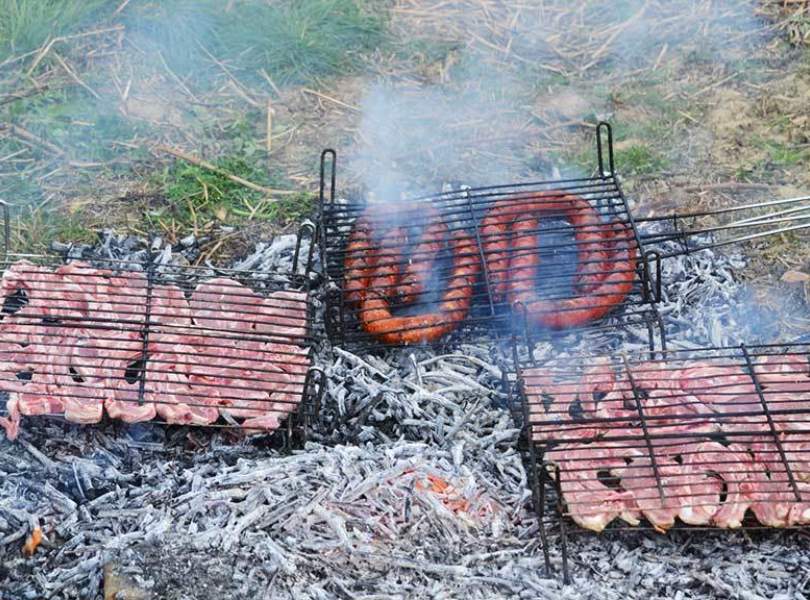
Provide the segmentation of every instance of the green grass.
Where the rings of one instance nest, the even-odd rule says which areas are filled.
[[[641,144],[637,144],[624,148],[615,150],[615,157],[616,167],[619,172],[630,175],[636,175],[656,173],[666,168],[668,162],[652,148],[646,145]]]
[[[161,52],[165,59],[182,74],[194,73],[196,85],[200,83],[201,69],[213,66],[209,53],[242,77],[252,81],[262,81],[260,71],[264,70],[277,85],[307,82],[316,78],[345,72],[356,66],[362,53],[373,49],[383,42],[387,17],[386,4],[378,0],[286,0],[279,2],[248,0],[238,1],[228,13],[223,11],[223,2],[219,0],[166,0],[162,2],[135,3],[123,13],[130,35],[135,36],[142,47]]]
[[[87,223],[86,216],[79,213],[66,213],[62,211],[36,210],[30,209],[19,212],[13,220],[13,234],[12,249],[17,251],[46,252],[50,249],[51,242],[59,240],[68,243],[90,243],[96,240],[98,235]]]
[[[171,221],[174,229],[187,230],[201,230],[214,223],[234,225],[263,220],[283,225],[298,220],[310,214],[313,204],[311,194],[300,194],[270,198],[263,193],[249,189],[220,174],[181,161],[164,171],[157,182],[167,200],[167,206],[152,210],[147,217],[155,224]],[[217,161],[216,166],[231,174],[265,186],[274,186],[273,178],[268,178],[265,170],[257,163],[250,162],[241,157],[228,157]]]
[[[106,7],[111,14],[117,3],[112,0],[0,0],[0,62],[10,57],[33,50],[43,45],[49,37],[61,36],[73,33],[87,25],[100,16]]]

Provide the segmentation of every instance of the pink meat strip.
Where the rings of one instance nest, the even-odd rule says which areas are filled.
[[[299,292],[283,291],[271,293],[268,298],[264,298],[238,282],[228,278],[214,278],[199,285],[192,295],[190,303],[196,324],[201,327],[218,331],[226,331],[244,334],[260,334],[270,336],[293,337],[303,337],[306,333],[306,294]]]
[[[757,479],[757,502],[751,507],[759,521],[765,525],[776,527],[803,525],[810,524],[810,455],[810,437],[807,433],[797,432],[780,433],[780,441],[802,501],[798,502],[777,446],[770,436],[761,438],[751,445],[756,463],[762,467],[763,474]],[[795,429],[807,430],[806,425],[796,424]]]
[[[150,336],[148,352],[149,360],[146,372],[145,396],[146,402],[153,402],[158,416],[164,419],[167,423],[204,425],[214,423],[220,417],[216,405],[216,397],[202,389],[199,383],[191,379],[198,358],[199,348],[189,342],[194,341],[187,337],[155,332]]]
[[[580,379],[576,381],[556,381],[553,368],[539,368],[525,370],[523,376],[533,440],[540,442],[552,439],[573,438],[590,439],[600,434],[600,429],[593,424],[577,424],[578,419],[591,419],[596,417],[599,402],[613,391],[615,383],[615,376],[609,362],[605,360],[599,360],[587,368]]]
[[[618,490],[604,484],[599,478],[599,473],[603,471],[612,472],[625,468],[626,464],[624,458],[627,450],[619,450],[609,445],[597,444],[568,444],[555,447],[545,453],[545,460],[557,466],[560,470],[560,486],[568,513],[575,522],[582,527],[599,532],[615,519],[619,518],[635,526],[639,523],[639,510],[632,492],[624,490]]]
[[[0,292],[6,297],[15,294],[23,293],[27,302],[14,314],[5,316],[3,320],[14,320],[26,323],[38,323],[44,318],[52,319],[67,318],[83,318],[88,314],[87,291],[78,282],[77,267],[63,265],[54,272],[50,269],[23,260],[13,264],[4,272],[0,286]]]
[[[758,469],[750,455],[741,447],[733,445],[727,447],[712,441],[684,444],[679,450],[685,472],[697,475],[708,475],[717,476],[725,485],[726,497],[711,519],[713,525],[723,528],[740,528],[746,512],[752,504],[752,495],[756,490]]]
[[[802,392],[806,394],[810,393],[810,363],[807,355],[785,353],[755,356],[752,360],[754,364],[754,370],[759,381],[766,390]]]
[[[226,339],[216,340],[217,347],[211,348],[212,338],[207,338],[199,345],[200,359],[194,366],[194,374],[201,379],[201,385],[217,396],[215,403],[232,417],[247,419],[242,426],[260,429],[278,428],[280,419],[285,415],[272,404],[271,395],[275,392],[283,392],[292,381],[291,375],[283,370],[277,363],[263,360],[262,354],[264,345],[260,342],[254,341],[240,342]]]
[[[672,459],[663,455],[656,455],[655,468],[648,453],[635,450],[628,464],[614,469],[613,473],[620,477],[620,484],[623,489],[633,494],[634,499],[643,516],[652,524],[657,531],[664,532],[673,526],[676,518],[681,512],[685,495],[691,490],[684,488],[683,470],[680,465]],[[659,492],[658,479],[662,483]]]
[[[0,283],[1,293],[24,295],[24,306],[14,314],[4,315],[0,327],[0,389],[9,393],[8,416],[0,419],[9,436],[17,433],[20,415],[64,415],[68,420],[84,423],[99,422],[104,408],[110,417],[129,422],[147,421],[159,416],[170,423],[209,424],[218,419],[220,407],[242,421],[245,428],[276,429],[281,421],[300,401],[310,362],[305,349],[290,343],[267,342],[265,337],[303,337],[306,333],[306,294],[282,290],[265,298],[233,280],[219,277],[199,285],[190,302],[178,286],[160,284],[153,287],[150,319],[153,330],[148,347],[149,358],[143,402],[139,402],[140,381],[128,382],[124,374],[141,357],[147,286],[146,278],[140,273],[117,274],[76,262],[51,270],[22,260],[6,270]],[[30,381],[16,377],[20,372],[30,373]],[[253,342],[230,337],[257,337]]]
[[[708,364],[701,364],[683,370],[680,379],[680,383],[683,390],[692,395],[719,414],[723,414],[734,411],[734,399],[738,397],[756,394],[756,389],[750,376],[743,371],[741,367],[729,366],[715,366]]]
[[[265,341],[264,336],[280,337],[303,336],[306,332],[306,311],[305,294],[297,292],[275,292],[266,299],[234,280],[226,278],[216,278],[199,285],[192,295],[190,304],[195,325],[202,328],[199,337],[199,359],[194,369],[195,375],[201,378],[201,386],[217,395],[216,404],[233,418],[244,419],[242,426],[249,429],[270,430],[277,428],[281,421],[299,403],[309,362],[301,348],[292,345]],[[228,339],[228,334],[249,339]],[[228,332],[223,338],[221,331]]]
[[[152,324],[160,330],[169,333],[190,333],[193,326],[191,306],[182,289],[174,285],[155,285],[152,290],[150,320]]]

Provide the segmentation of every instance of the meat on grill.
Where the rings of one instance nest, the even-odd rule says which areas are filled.
[[[368,287],[362,297],[359,314],[363,329],[384,343],[405,345],[436,341],[456,329],[466,318],[472,303],[473,286],[480,270],[480,262],[474,240],[470,235],[457,231],[450,240],[450,246],[453,250],[452,273],[447,283],[440,302],[434,311],[412,316],[393,316],[390,297],[400,288],[399,261],[393,259],[387,262],[380,258],[372,271]],[[407,289],[412,290],[414,286],[408,283]]]
[[[587,368],[579,380],[557,381],[546,369],[528,369],[524,371],[523,376],[532,425],[532,438],[539,442],[550,440],[548,433],[552,433],[557,438],[568,438],[589,439],[599,434],[602,429],[584,421],[596,417],[598,404],[613,392],[616,384],[615,376],[609,362],[597,360],[594,364]]]
[[[532,440],[546,446],[545,459],[560,469],[561,492],[571,517],[582,526],[600,531],[619,514],[612,503],[621,491],[632,494],[636,510],[661,532],[671,527],[677,519],[689,524],[733,528],[740,527],[749,510],[764,525],[778,527],[810,524],[810,423],[795,415],[810,410],[810,377],[805,356],[787,354],[759,357],[753,362],[759,389],[744,364],[718,364],[712,361],[647,361],[625,366],[602,359],[593,360],[580,378],[570,376],[573,366],[526,369],[522,374]],[[604,479],[605,472],[618,479],[607,493]],[[555,370],[567,374],[563,379],[556,377]]]
[[[482,243],[494,298],[497,302],[508,298],[509,303],[521,305],[531,321],[541,326],[556,329],[575,327],[600,319],[623,302],[632,289],[635,275],[636,259],[633,232],[628,226],[617,223],[604,223],[599,213],[587,200],[559,192],[545,192],[499,201],[491,208],[481,225]],[[562,297],[559,292],[550,294],[552,299],[538,299],[536,287],[536,270],[540,264],[537,239],[540,215],[564,215],[574,227],[578,265],[573,297]]]
[[[0,282],[0,289],[5,297],[0,324],[0,389],[8,394],[7,416],[0,418],[0,424],[11,439],[18,434],[20,415],[58,415],[77,423],[99,423],[105,410],[109,417],[131,423],[159,418],[169,423],[210,425],[220,417],[220,408],[242,421],[247,429],[273,430],[300,401],[309,361],[306,350],[298,345],[306,334],[307,317],[304,293],[280,290],[263,297],[232,279],[218,278],[199,284],[190,301],[178,286],[163,284],[149,285],[141,273],[116,273],[77,262],[51,269],[22,261],[9,266]],[[147,345],[143,336],[148,311],[150,335]]]
[[[639,523],[639,510],[633,493],[625,490],[618,490],[608,485],[602,474],[618,471],[626,466],[623,452],[606,445],[560,445],[547,452],[544,460],[560,469],[560,487],[567,506],[568,513],[574,521],[582,527],[600,532],[616,518],[620,518],[630,524],[635,525]]]

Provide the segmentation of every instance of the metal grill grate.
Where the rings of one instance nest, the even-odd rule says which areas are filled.
[[[531,360],[517,361],[517,397],[512,409],[523,427],[525,455],[532,473],[534,502],[541,521],[541,535],[545,544],[546,528],[553,524],[560,529],[565,575],[568,579],[566,535],[574,531],[634,531],[648,527],[663,532],[676,527],[723,529],[796,528],[810,526],[810,344],[791,344],[670,351],[650,356],[596,356],[560,359],[556,364],[536,365]]]
[[[329,149],[322,154],[320,235],[323,262],[334,289],[327,299],[327,329],[334,344],[368,348],[382,345],[445,344],[479,335],[491,337],[525,328],[549,334],[553,331],[617,326],[616,323],[647,323],[653,348],[653,330],[661,327],[654,305],[660,290],[657,278],[660,268],[656,253],[645,253],[613,167],[612,136],[609,125],[602,123],[597,130],[599,177],[533,182],[465,189],[388,205],[338,202],[335,198],[335,153]]]
[[[309,421],[318,414],[324,373],[312,365],[311,352],[314,340],[311,328],[313,309],[306,276],[299,276],[297,250],[291,274],[218,270],[214,278],[209,268],[183,267],[159,268],[150,257],[144,271],[130,270],[133,264],[120,261],[64,262],[54,257],[6,254],[0,286],[3,302],[0,324],[0,388],[7,398],[4,425],[13,435],[15,415],[56,417],[77,423],[96,423],[105,418],[124,421],[240,428],[255,434],[282,429],[288,442],[295,434],[305,438]]]

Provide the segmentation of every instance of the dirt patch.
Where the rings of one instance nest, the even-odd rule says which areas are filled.
[[[719,90],[714,95],[711,103],[714,108],[708,113],[707,122],[714,136],[712,159],[726,168],[754,172],[775,171],[782,181],[801,183],[810,181],[810,176],[803,164],[808,156],[807,142],[810,138],[810,79],[804,74],[792,74],[784,78],[771,82],[748,94],[732,89]]]

